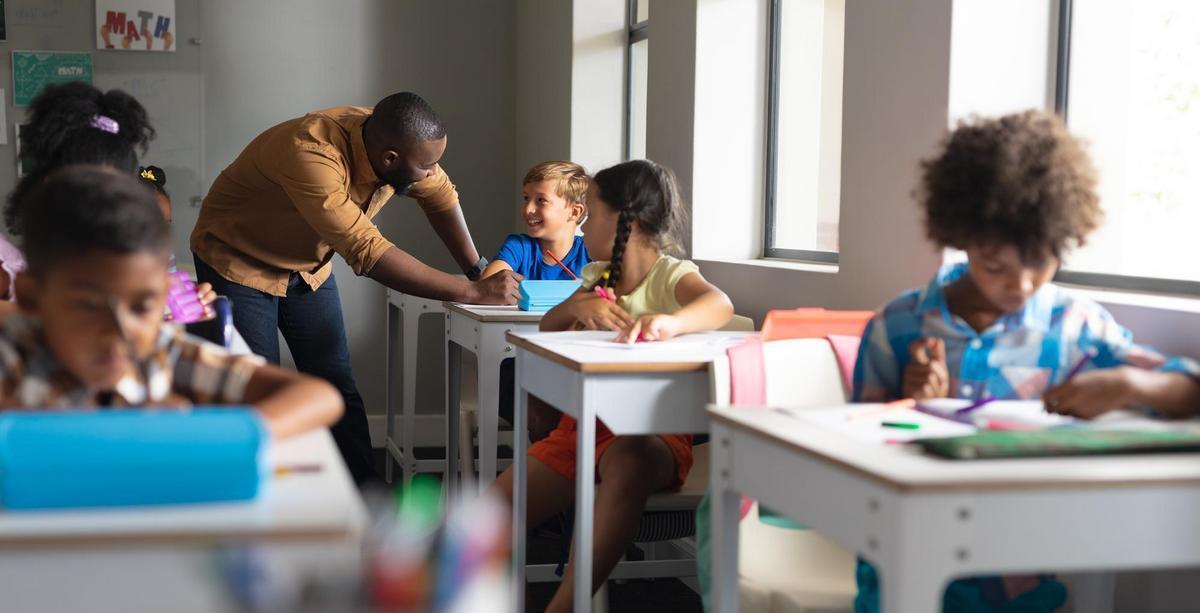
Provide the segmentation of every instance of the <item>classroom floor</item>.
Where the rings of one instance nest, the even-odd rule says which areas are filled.
[[[609,583],[609,610],[614,613],[674,613],[697,612],[702,610],[699,596],[686,585],[677,579],[655,579],[651,580],[631,580]],[[530,563],[556,563],[559,559],[561,547],[560,539],[551,528],[531,537],[527,546],[527,556]],[[529,584],[526,599],[526,611],[531,613],[544,611],[557,589],[557,583]],[[378,474],[383,475],[386,459],[384,449],[374,449]],[[417,449],[420,457],[434,457],[445,452],[440,449]]]

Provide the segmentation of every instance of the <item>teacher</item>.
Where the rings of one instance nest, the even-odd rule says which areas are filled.
[[[330,261],[338,253],[353,271],[404,293],[437,299],[486,304],[513,304],[518,296],[518,275],[504,274],[477,280],[487,262],[478,256],[463,216],[456,188],[438,163],[448,143],[443,123],[426,101],[414,93],[388,95],[373,108],[346,106],[313,112],[277,125],[258,135],[216,179],[204,199],[191,240],[198,277],[234,302],[234,324],[254,352],[277,364],[280,358],[277,330],[282,333],[300,371],[324,378],[336,386],[345,399],[345,415],[331,430],[352,474],[359,483],[374,475],[368,427],[363,403],[353,377],[338,291]],[[438,236],[467,275],[467,280],[430,268],[383,237],[372,220],[395,193],[415,199]]]

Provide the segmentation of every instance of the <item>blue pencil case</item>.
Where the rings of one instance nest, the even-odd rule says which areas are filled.
[[[581,287],[581,282],[577,280],[526,280],[520,282],[519,287],[520,297],[517,305],[522,311],[541,312],[547,311],[564,301]]]
[[[7,510],[176,504],[252,500],[258,493],[265,474],[264,456],[270,437],[261,419],[253,409],[220,407],[177,410],[80,411],[31,413],[10,412],[0,415],[0,505]]]

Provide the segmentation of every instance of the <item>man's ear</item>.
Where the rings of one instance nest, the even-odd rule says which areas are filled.
[[[41,300],[42,284],[38,278],[25,272],[15,274],[14,287],[16,294],[16,301],[22,312],[29,314],[38,313],[38,306]]]
[[[381,157],[382,165],[385,169],[391,169],[398,163],[401,158],[400,153],[393,149],[388,149],[383,152]]]

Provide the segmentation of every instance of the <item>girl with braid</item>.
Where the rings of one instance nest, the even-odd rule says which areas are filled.
[[[646,160],[634,160],[597,172],[587,194],[590,212],[584,237],[589,254],[597,260],[582,268],[583,288],[544,316],[541,330],[595,329],[616,331],[618,342],[661,341],[687,333],[719,329],[733,317],[733,307],[727,295],[704,279],[695,264],[663,253],[676,249],[675,233],[683,212],[673,171]],[[597,424],[596,444],[597,474],[592,588],[601,586],[631,542],[649,496],[655,492],[678,488],[684,483],[692,463],[691,435],[615,436],[602,424]],[[576,453],[576,420],[564,415],[552,433],[529,448],[527,509],[529,525],[536,526],[573,503]],[[572,605],[574,564],[572,560],[547,611],[569,611]],[[511,500],[512,468],[499,477],[496,487]]]

